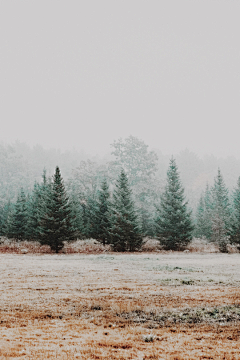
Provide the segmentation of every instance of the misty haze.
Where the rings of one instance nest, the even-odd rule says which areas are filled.
[[[240,289],[240,167],[239,117],[240,73],[239,1],[175,1],[90,1],[78,2],[6,2],[1,4],[0,93],[0,270],[0,359],[204,359],[239,359]]]

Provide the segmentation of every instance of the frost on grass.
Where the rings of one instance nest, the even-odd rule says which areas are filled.
[[[159,253],[115,254],[110,253],[70,254],[0,254],[0,270],[1,274],[0,291],[0,320],[1,354],[2,358],[37,359],[119,359],[136,359],[140,357],[148,359],[160,358],[199,359],[203,354],[209,358],[232,359],[240,357],[239,343],[240,339],[240,311],[239,307],[240,291],[240,254],[202,253]]]

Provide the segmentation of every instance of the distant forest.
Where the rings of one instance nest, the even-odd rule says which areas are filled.
[[[93,216],[92,207],[99,202],[99,195],[103,188],[103,182],[107,184],[110,200],[113,196],[122,170],[126,178],[135,207],[141,236],[157,236],[156,232],[157,210],[161,205],[162,197],[167,185],[167,173],[172,156],[162,154],[160,150],[150,150],[147,144],[135,137],[130,136],[125,139],[118,139],[111,144],[112,151],[104,157],[94,156],[89,156],[83,152],[73,151],[62,151],[54,149],[45,149],[39,145],[32,147],[20,142],[16,142],[11,145],[0,145],[0,216],[1,234],[6,235],[11,230],[6,230],[11,224],[16,208],[20,206],[21,201],[26,202],[26,209],[34,201],[34,197],[44,183],[54,183],[52,179],[57,165],[62,172],[58,175],[64,179],[64,187],[70,202],[75,204],[72,209],[77,219],[75,225],[78,229],[78,236],[87,237],[92,235],[89,226],[89,217]],[[193,223],[192,233],[198,236],[213,237],[214,226],[219,228],[220,220],[225,222],[223,236],[230,236],[226,222],[234,222],[233,217],[238,215],[233,211],[236,204],[238,181],[240,174],[240,160],[233,157],[223,158],[218,158],[211,155],[200,158],[188,149],[174,156],[174,160],[184,194],[183,201],[188,200],[187,207]],[[223,214],[217,213],[221,218],[216,226],[216,211],[214,220],[207,224],[207,217],[209,220],[209,211],[213,212],[213,208],[216,204],[216,198],[217,186],[222,186],[224,195],[227,199],[227,211]]]

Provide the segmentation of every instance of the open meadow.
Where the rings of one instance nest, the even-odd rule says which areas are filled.
[[[240,254],[155,252],[151,253],[120,254],[114,253],[90,254],[0,254],[0,268],[1,272],[0,287],[0,359],[162,359],[240,359]]]

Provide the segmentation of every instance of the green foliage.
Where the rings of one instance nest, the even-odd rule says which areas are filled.
[[[207,185],[204,194],[201,195],[197,209],[196,218],[195,236],[198,237],[204,237],[208,239],[210,239],[212,235],[212,222],[211,218],[212,214],[212,207],[211,192],[209,188],[208,183]]]
[[[160,207],[157,209],[156,226],[156,235],[165,249],[170,250],[177,250],[184,249],[191,240],[192,238],[193,227],[191,219],[191,213],[187,209],[187,203],[184,196],[184,189],[181,184],[175,159],[172,158],[167,173],[167,183],[164,191],[161,197]]]
[[[27,222],[26,231],[25,235],[27,239],[32,240],[39,240],[40,235],[39,226],[41,209],[44,213],[43,205],[44,207],[44,202],[45,198],[44,195],[46,184],[46,179],[45,174],[44,172],[43,177],[44,180],[42,184],[35,183],[34,186],[33,190],[29,198],[27,210]]]
[[[106,178],[104,178],[101,185],[101,188],[98,192],[98,200],[93,203],[91,212],[93,221],[93,237],[95,238],[105,245],[110,242],[110,234],[109,236],[111,226],[110,215],[110,211],[111,207],[109,187]]]
[[[131,191],[128,183],[128,179],[126,174],[123,169],[122,169],[116,183],[116,187],[113,194],[112,212],[111,221],[111,228],[110,232],[111,240],[111,244],[114,251],[133,251],[137,250],[141,247],[142,243],[142,236],[141,238],[138,225],[137,216],[134,208],[134,204],[131,197]]]
[[[26,237],[27,219],[27,200],[24,192],[23,189],[21,189],[17,199],[16,204],[15,204],[12,218],[12,222],[10,226],[10,236],[18,240],[22,240]]]
[[[228,193],[228,190],[225,185],[220,169],[218,169],[218,173],[214,180],[214,185],[212,189],[212,203],[213,213],[217,213],[224,223],[224,227],[227,233],[229,233],[231,226],[231,211]]]
[[[9,201],[3,206],[3,208],[1,214],[1,235],[8,236],[6,237],[11,237],[11,231],[12,223],[14,208],[14,204]]]
[[[228,195],[228,191],[225,185],[220,169],[218,169],[218,173],[214,180],[214,185],[210,190],[207,184],[204,196],[201,196],[197,212],[196,236],[204,236],[209,239],[218,243],[219,247],[222,252],[227,252],[227,244],[229,241],[229,237],[232,232],[232,224],[231,209]]]
[[[143,235],[153,235],[153,218],[154,208],[153,204],[159,189],[159,181],[156,180],[156,176],[158,161],[158,157],[156,153],[148,150],[148,146],[141,140],[136,137],[130,136],[124,140],[120,139],[111,145],[113,149],[112,153],[115,157],[114,161],[110,162],[109,169],[113,179],[116,179],[121,169],[123,168],[128,178],[129,185],[135,200],[135,204],[139,219],[141,231]]]
[[[62,249],[64,245],[63,241],[67,241],[75,239],[75,233],[74,229],[72,225],[71,210],[68,197],[67,197],[64,185],[60,172],[59,167],[56,167],[55,176],[54,174],[53,182],[48,186],[46,186],[43,203],[40,216],[40,227],[39,227],[41,243],[49,245],[53,251],[57,253]]]
[[[239,246],[240,246],[240,177],[239,177],[237,182],[237,186],[234,190],[233,195],[233,207],[232,220],[231,237],[231,241]]]
[[[227,252],[227,247],[228,239],[231,233],[231,211],[227,188],[226,188],[220,169],[218,169],[218,173],[214,180],[214,185],[212,189],[212,211],[211,215],[212,227],[212,240],[218,243],[219,247],[222,252]]]

